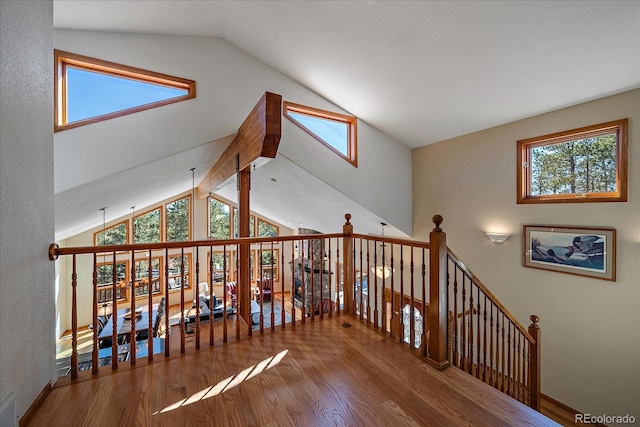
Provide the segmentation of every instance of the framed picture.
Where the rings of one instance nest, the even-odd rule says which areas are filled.
[[[536,268],[612,281],[616,281],[616,230],[612,228],[584,228],[561,226],[524,225],[523,230],[524,239],[523,264],[526,267]]]

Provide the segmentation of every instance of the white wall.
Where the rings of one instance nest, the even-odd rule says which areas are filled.
[[[539,314],[542,333],[542,392],[578,410],[593,414],[635,414],[637,420],[640,415],[640,237],[640,90],[635,90],[423,147],[413,151],[414,237],[427,240],[433,214],[442,214],[448,244],[519,320],[528,327],[530,314]],[[625,203],[609,203],[516,205],[516,141],[523,139],[605,122],[629,117],[629,201]],[[610,282],[522,267],[523,241],[522,224],[544,224],[613,227],[617,229],[617,282]],[[492,244],[483,234],[487,231],[505,231],[513,235],[502,245]]]
[[[48,260],[48,248],[54,237],[53,204],[52,68],[53,58],[52,28],[53,2],[45,1],[0,1],[0,273],[0,402],[13,391],[17,391],[17,414],[20,418],[55,375],[54,356],[54,292],[53,283],[54,263]],[[26,339],[29,343],[29,350],[24,346]]]
[[[67,51],[196,80],[197,84],[197,98],[55,134],[55,188],[56,194],[235,133],[245,117],[265,91],[281,94],[285,100],[339,112],[343,110],[220,38],[109,33],[55,30],[55,47]],[[283,132],[280,153],[364,207],[408,234],[411,230],[411,154],[410,150],[359,120],[358,169],[352,166],[283,118]],[[127,156],[116,155],[126,150]],[[185,172],[191,166],[184,165]]]

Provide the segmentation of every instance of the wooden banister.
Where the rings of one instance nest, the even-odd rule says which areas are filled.
[[[351,216],[348,212],[345,216],[346,222],[343,226],[343,284],[344,312],[347,314],[353,314],[353,291],[355,274],[354,257],[354,251],[353,226],[350,222]]]
[[[535,341],[529,343],[529,353],[530,357],[529,368],[529,395],[530,407],[538,411],[540,410],[540,399],[541,393],[540,380],[541,376],[540,363],[541,356],[540,347],[540,338],[541,332],[538,323],[540,318],[536,315],[531,315],[529,320],[533,321],[529,327],[529,332]]]
[[[447,256],[446,233],[439,227],[443,220],[442,216],[436,214],[432,219],[436,226],[430,234],[430,284],[429,288],[430,302],[430,339],[428,349],[428,358],[440,369],[444,369],[449,365],[449,361],[447,353],[447,318],[448,314],[447,303]]]

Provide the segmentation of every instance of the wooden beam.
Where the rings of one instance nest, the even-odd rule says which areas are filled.
[[[282,109],[282,96],[275,93],[265,92],[240,127],[236,136],[229,146],[207,174],[198,186],[198,198],[205,198],[217,187],[237,172],[236,156],[239,155],[239,170],[243,170],[253,162],[260,157],[275,158],[281,137]]]

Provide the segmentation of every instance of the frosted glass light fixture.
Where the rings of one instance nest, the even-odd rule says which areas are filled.
[[[510,234],[498,233],[494,233],[488,232],[486,233],[485,233],[491,242],[498,244],[504,243],[510,236]]]

